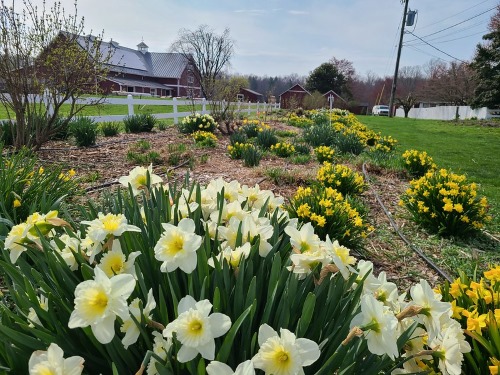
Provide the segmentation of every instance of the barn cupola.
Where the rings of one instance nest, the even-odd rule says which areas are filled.
[[[148,48],[150,48],[143,42],[145,41],[140,41],[142,42],[137,45],[139,51],[144,54],[148,52]]]

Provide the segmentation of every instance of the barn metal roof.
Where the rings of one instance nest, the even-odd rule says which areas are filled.
[[[106,78],[110,81],[115,82],[121,85],[126,86],[130,86],[145,87],[163,89],[173,89],[172,87],[152,81],[142,80],[136,80],[123,78],[111,77]]]
[[[141,52],[135,49],[124,47],[113,41],[107,42],[102,41],[100,45],[101,53],[105,56],[112,50],[111,58],[108,63],[110,70],[122,73],[127,73],[159,78],[180,78],[188,62],[188,61],[183,55],[176,53]],[[82,48],[86,48],[86,38],[93,40],[94,36],[79,36],[78,42]],[[141,42],[139,46],[145,43]]]

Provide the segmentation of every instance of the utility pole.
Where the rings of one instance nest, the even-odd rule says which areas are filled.
[[[389,106],[389,117],[393,117],[393,111],[394,99],[396,88],[398,75],[399,65],[402,47],[404,33],[407,13],[408,8],[409,0],[401,0],[405,2],[404,12],[403,17],[400,36],[396,62],[392,85]]]

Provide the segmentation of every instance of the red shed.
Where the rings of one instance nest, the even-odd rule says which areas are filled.
[[[238,101],[248,102],[252,102],[255,103],[263,101],[263,94],[257,92],[246,88],[241,88],[239,93],[238,96]]]
[[[280,95],[280,108],[287,109],[294,109],[303,105],[303,101],[306,96],[311,94],[299,84],[296,84],[281,94]]]

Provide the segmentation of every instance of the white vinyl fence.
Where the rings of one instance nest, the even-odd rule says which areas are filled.
[[[489,109],[485,107],[473,110],[470,106],[435,106],[437,107],[421,108],[414,108],[410,109],[408,117],[411,118],[420,119],[451,120],[460,119],[460,120],[473,118],[480,119],[500,118],[500,110]],[[396,117],[404,117],[404,113],[403,109],[399,108],[396,111]]]
[[[209,102],[204,99],[182,100],[175,98],[171,100],[159,99],[137,99],[130,95],[125,98],[106,98],[101,105],[127,105],[129,113],[118,115],[88,116],[98,122],[121,121],[126,117],[130,115],[134,115],[134,105],[141,106],[142,113],[147,113],[148,106],[165,106],[165,113],[152,113],[152,115],[159,119],[173,119],[175,124],[179,123],[179,119],[189,116],[193,112],[179,112],[179,109],[185,109],[186,106],[195,106],[197,113],[204,114],[210,114]],[[229,104],[236,107],[236,114],[246,115],[248,116],[254,113],[279,109],[279,104],[242,102],[233,102]],[[97,98],[84,98],[77,101],[77,104],[85,104]],[[154,112],[158,112],[158,108],[155,108]],[[197,109],[201,106],[201,110]],[[184,108],[180,108],[182,105]]]

